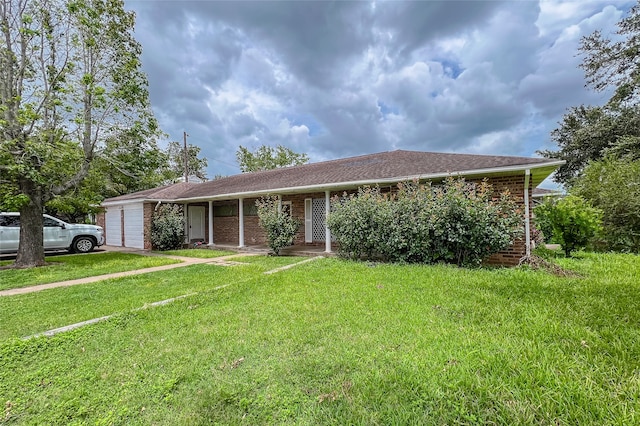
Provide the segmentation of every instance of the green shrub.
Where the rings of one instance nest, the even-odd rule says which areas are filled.
[[[509,246],[521,232],[521,216],[509,194],[504,192],[495,200],[491,186],[486,182],[476,184],[450,178],[442,186],[420,185],[415,182],[400,183],[396,194],[381,194],[378,188],[360,188],[357,194],[332,199],[332,210],[326,223],[339,245],[339,252],[342,256],[354,258],[364,257],[368,258],[377,257],[391,261],[429,263],[443,261],[460,265],[478,265],[484,258]]]
[[[536,223],[543,229],[549,230],[551,238],[559,244],[569,258],[572,252],[577,249],[586,247],[600,229],[602,211],[593,207],[584,199],[573,194],[557,200],[548,200],[535,208]]]
[[[377,187],[365,187],[359,189],[357,194],[345,195],[341,198],[335,196],[332,202],[332,210],[327,219],[327,225],[331,231],[331,235],[339,242],[339,253],[345,257],[352,258],[359,258],[363,256],[370,258],[382,255],[384,251],[383,246],[387,231],[388,217],[391,212],[385,198]]]
[[[172,250],[181,248],[184,241],[184,217],[181,206],[173,204],[161,204],[153,214],[151,228],[151,241],[153,249],[163,251],[168,250]]]
[[[435,246],[441,258],[459,265],[478,265],[488,256],[510,246],[518,236],[522,236],[522,213],[517,207],[508,191],[502,193],[495,200],[492,188],[486,180],[479,184],[469,183],[461,179],[455,180],[450,178],[446,180],[445,185],[434,189],[434,207],[432,213],[434,220],[434,234],[437,238]]]
[[[626,251],[640,253],[640,160],[618,159],[608,157],[599,161],[590,163],[584,170],[581,176],[574,181],[571,188],[571,192],[590,201],[594,207],[601,209],[603,213],[603,231],[599,238],[601,244],[606,250]]]
[[[548,211],[551,207],[553,203],[554,199],[552,198],[546,198],[542,203],[538,205],[533,208],[533,225],[539,230],[542,235],[542,238],[545,243],[552,244],[556,244],[559,242],[553,238],[553,227],[549,219],[549,213]]]
[[[294,238],[301,224],[298,220],[290,215],[290,212],[284,211],[279,208],[280,203],[277,197],[273,196],[266,196],[256,201],[260,225],[267,235],[267,239],[268,245],[276,255],[279,255],[281,249],[293,244]]]

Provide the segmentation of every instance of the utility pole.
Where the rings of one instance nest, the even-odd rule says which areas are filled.
[[[184,172],[185,182],[188,182],[188,174],[189,176],[188,167],[188,157],[187,140],[187,136],[189,136],[186,132],[186,131],[183,132],[184,150]]]

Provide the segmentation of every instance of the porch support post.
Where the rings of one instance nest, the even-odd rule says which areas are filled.
[[[208,204],[208,220],[209,228],[208,237],[209,245],[214,245],[214,233],[213,226],[214,228],[213,217],[213,201],[209,201]]]
[[[238,218],[239,238],[239,246],[240,248],[245,247],[244,240],[244,221],[243,202],[243,198],[239,198]]]
[[[326,190],[325,193],[325,253],[332,253],[331,240],[331,233],[327,224],[326,220],[330,212],[330,191]]]
[[[526,257],[530,257],[531,253],[530,221],[529,185],[530,179],[530,169],[526,169],[525,174],[524,190],[525,218],[525,235],[526,253]]]

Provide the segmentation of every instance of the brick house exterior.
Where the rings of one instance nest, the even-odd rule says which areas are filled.
[[[537,158],[435,153],[399,150],[258,172],[246,173],[201,183],[180,183],[108,199],[102,203],[103,211],[98,217],[98,224],[104,227],[108,244],[151,249],[150,236],[150,223],[153,212],[160,203],[176,203],[184,206],[186,242],[200,241],[210,245],[231,245],[241,247],[266,244],[266,237],[258,223],[255,201],[263,195],[278,195],[283,204],[289,204],[291,213],[303,223],[295,238],[295,245],[324,246],[327,252],[333,251],[330,233],[323,223],[330,197],[353,192],[366,185],[392,190],[400,182],[411,180],[439,182],[449,176],[462,177],[469,181],[488,180],[497,194],[508,189],[518,204],[526,231],[530,229],[532,191],[564,161]],[[489,264],[515,265],[528,251],[530,244],[530,232],[505,251],[495,254],[488,259]]]

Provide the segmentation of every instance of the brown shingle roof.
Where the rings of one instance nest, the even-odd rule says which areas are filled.
[[[133,193],[107,199],[108,202],[117,201],[125,201],[142,199],[147,200],[167,200],[179,198],[190,188],[200,183],[182,182],[178,183],[156,188],[135,192]]]
[[[431,177],[435,175],[460,174],[486,169],[507,168],[525,169],[529,166],[543,166],[548,163],[551,171],[557,167],[557,161],[541,158],[455,154],[397,150],[392,151],[276,169],[265,171],[241,174],[202,183],[192,184],[179,195],[177,189],[175,198],[168,196],[168,192],[158,192],[149,197],[144,193],[129,194],[128,199],[188,199],[214,197],[236,194],[264,193],[274,190],[287,190],[291,192],[296,188],[314,187],[318,189],[323,186],[330,187],[351,183],[357,186],[367,182],[399,181],[421,176]],[[110,198],[107,202],[118,201]],[[549,175],[550,170],[542,179]]]

